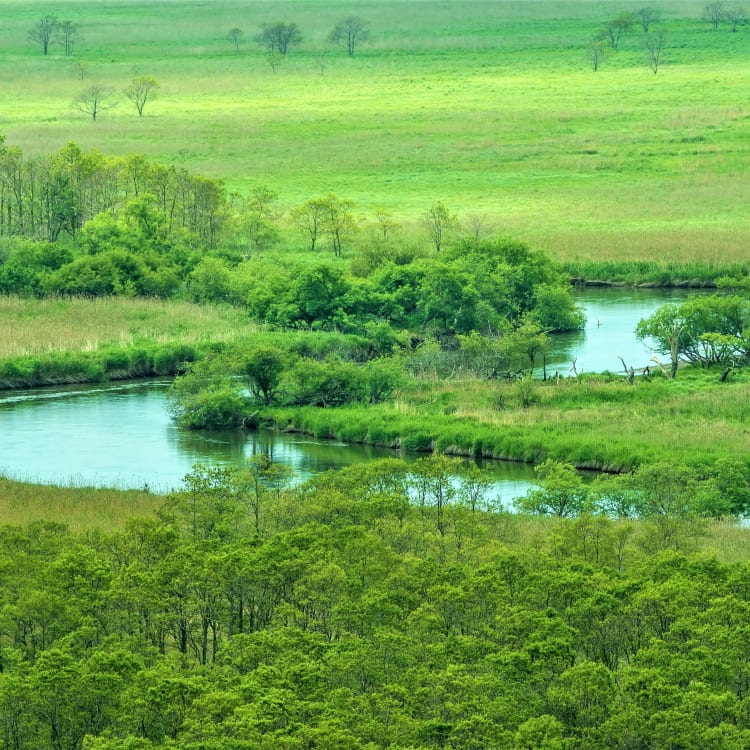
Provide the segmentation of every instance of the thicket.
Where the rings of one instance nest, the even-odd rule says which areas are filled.
[[[748,563],[722,563],[701,553],[702,522],[666,508],[641,522],[588,514],[540,523],[494,509],[478,474],[465,475],[458,484],[447,480],[448,459],[429,459],[409,470],[393,460],[350,468],[291,490],[269,462],[259,457],[244,472],[197,468],[154,518],[132,518],[123,531],[75,534],[51,522],[2,527],[0,737],[2,747],[116,750],[127,748],[462,748],[665,748],[740,749],[749,744],[746,626],[749,605]]]

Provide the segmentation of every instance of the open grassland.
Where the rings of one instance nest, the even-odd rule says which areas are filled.
[[[277,192],[283,211],[328,191],[353,201],[363,224],[383,207],[399,219],[405,232],[416,232],[422,212],[440,200],[464,221],[526,241],[562,260],[654,260],[724,264],[747,261],[750,148],[750,108],[744,95],[750,81],[750,27],[712,29],[700,19],[704,2],[659,2],[666,39],[662,65],[656,75],[646,66],[643,31],[634,28],[595,74],[586,55],[592,35],[619,12],[640,8],[641,2],[413,2],[409,0],[277,2],[125,2],[92,5],[71,0],[52,0],[42,8],[21,2],[0,2],[5,28],[0,70],[3,94],[0,133],[28,154],[48,154],[71,142],[112,155],[136,153],[225,180],[229,189],[244,192],[263,184]],[[72,59],[54,51],[46,58],[26,40],[27,31],[44,11],[80,24],[80,37]],[[273,71],[263,50],[253,40],[261,24],[281,20],[298,23],[304,39]],[[354,12],[370,23],[371,39],[351,58],[325,40],[337,19]],[[120,103],[94,122],[71,105],[77,94],[92,82],[114,87]],[[156,77],[160,93],[140,119],[121,91],[136,74]],[[232,26],[244,31],[238,52],[225,37]],[[86,63],[82,79],[76,63]]]
[[[29,299],[0,296],[0,319],[3,325],[0,340],[0,359],[53,352],[91,352],[106,346],[128,347],[146,342],[156,344],[194,344],[231,341],[257,331],[258,327],[238,308],[199,305],[181,302],[121,298],[63,298]]]

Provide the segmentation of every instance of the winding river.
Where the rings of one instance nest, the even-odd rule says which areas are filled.
[[[298,482],[328,469],[399,454],[387,449],[343,444],[270,431],[191,431],[178,428],[168,416],[165,399],[168,380],[0,392],[0,474],[11,478],[42,483],[149,488],[159,492],[175,488],[196,463],[241,465],[250,456],[261,451],[291,467]],[[553,352],[547,357],[547,373],[568,376],[573,360],[578,373],[622,369],[618,356],[637,368],[648,363],[651,355],[632,333],[638,320],[651,314],[659,305],[686,297],[685,291],[594,288],[577,293],[588,318],[584,331],[557,337]],[[496,494],[505,505],[534,485],[531,466],[506,462],[491,462]]]

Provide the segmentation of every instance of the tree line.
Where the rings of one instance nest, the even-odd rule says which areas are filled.
[[[699,747],[703,750],[740,750],[750,743],[747,703],[750,684],[745,632],[750,604],[746,562],[722,563],[702,552],[704,528],[699,520],[670,516],[635,521],[588,515],[542,523],[500,510],[487,492],[487,476],[440,457],[410,465],[387,460],[329,473],[297,488],[262,454],[242,470],[196,467],[154,518],[132,518],[122,531],[73,532],[51,522],[1,528],[0,689],[0,748],[65,750],[311,748],[350,750],[507,747],[516,750],[547,750]]]

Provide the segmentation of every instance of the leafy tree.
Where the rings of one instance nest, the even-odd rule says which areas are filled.
[[[114,91],[111,87],[107,87],[100,85],[92,85],[80,93],[74,101],[74,106],[81,111],[91,116],[94,122],[100,114],[116,106],[116,102],[110,101]]]
[[[429,208],[425,213],[423,217],[423,221],[431,241],[436,253],[439,253],[446,239],[447,235],[457,224],[457,219],[440,201]]]
[[[290,212],[290,221],[310,238],[310,250],[314,251],[320,233],[324,230],[327,212],[326,199],[312,199],[307,201],[301,206],[294,209]]]
[[[589,494],[586,486],[580,476],[572,466],[552,459],[547,459],[534,469],[541,489],[531,490],[526,495],[515,500],[516,507],[523,512],[552,515],[562,517],[571,517],[577,515],[587,508],[589,500]]]
[[[340,257],[343,251],[343,244],[353,233],[355,229],[354,218],[352,214],[353,202],[348,200],[340,199],[332,194],[328,194],[324,199],[323,229],[330,235],[335,256]]]
[[[286,358],[283,352],[276,348],[267,347],[254,349],[244,360],[243,369],[249,380],[251,393],[257,398],[261,398],[266,405],[270,404],[274,398],[286,365]]]
[[[58,29],[59,23],[57,17],[53,15],[47,15],[40,18],[34,25],[28,33],[28,38],[30,42],[40,47],[43,55],[47,55],[51,44]]]
[[[278,22],[274,24],[263,24],[262,29],[258,37],[258,41],[260,45],[267,49],[269,53],[277,53],[283,57],[286,55],[290,48],[298,45],[302,40],[302,35],[296,23],[290,23]]]
[[[357,47],[369,38],[369,26],[368,22],[357,16],[352,15],[338,20],[329,36],[329,40],[347,51],[348,56],[353,57]]]
[[[124,94],[134,105],[140,117],[142,117],[146,103],[154,98],[156,89],[158,89],[159,85],[155,78],[148,76],[139,76],[131,81],[130,85],[124,89]]]

